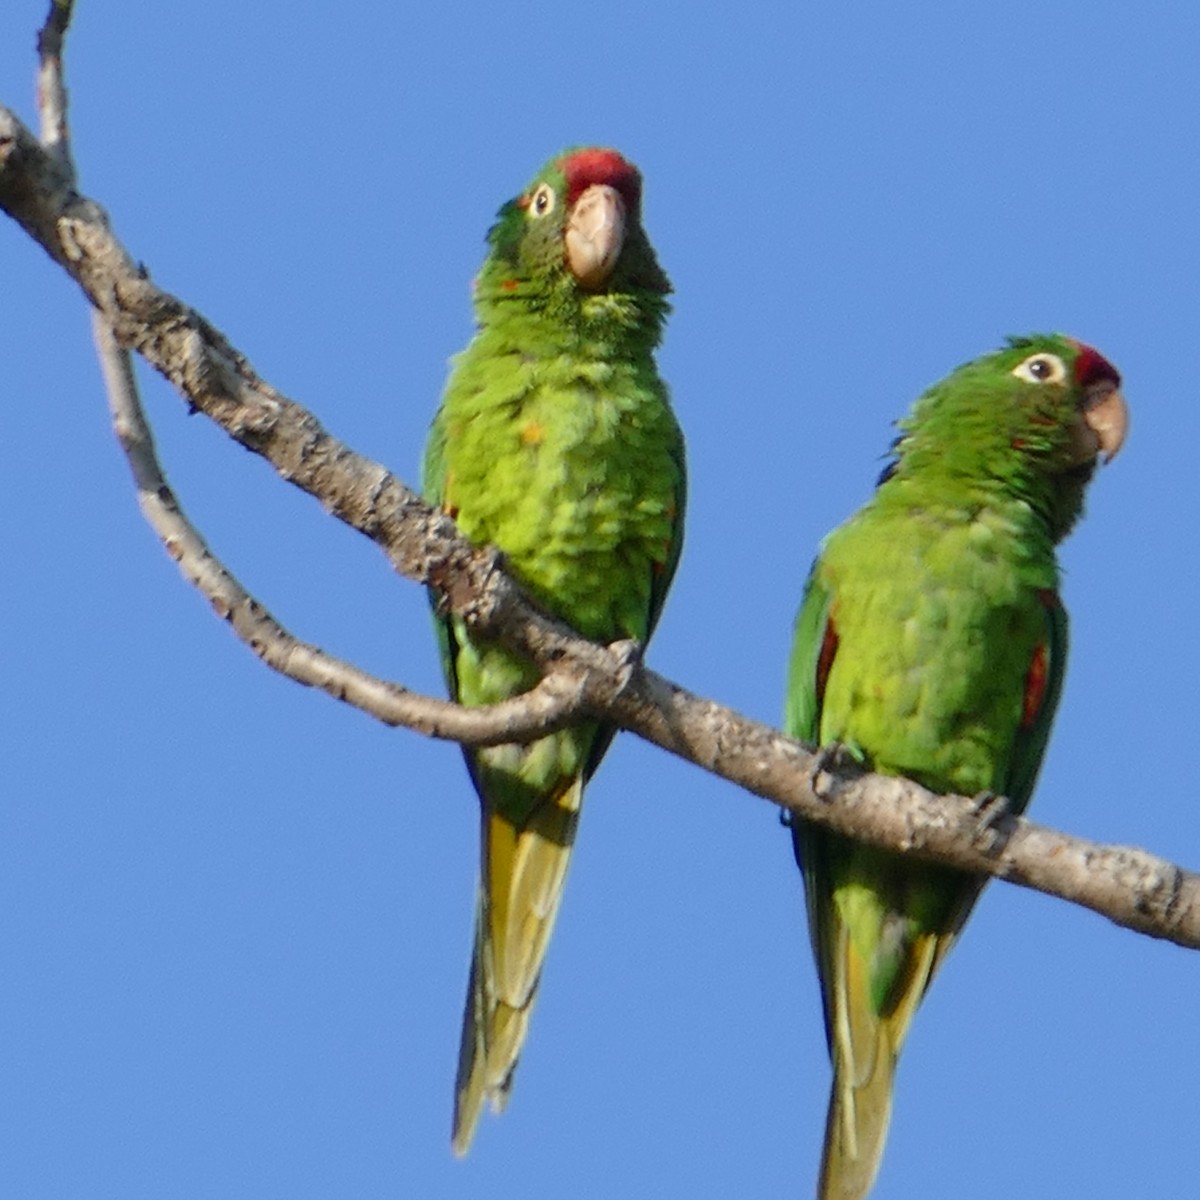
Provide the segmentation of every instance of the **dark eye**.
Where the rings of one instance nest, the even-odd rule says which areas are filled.
[[[555,204],[555,194],[552,188],[544,182],[536,188],[530,199],[529,208],[530,215],[535,218],[543,217],[553,211]]]
[[[1030,382],[1044,384],[1063,382],[1067,377],[1067,369],[1062,359],[1055,355],[1043,352],[1028,357],[1012,370],[1012,375]]]

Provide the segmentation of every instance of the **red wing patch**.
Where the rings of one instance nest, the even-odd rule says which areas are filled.
[[[1047,659],[1047,644],[1043,642],[1036,647],[1026,676],[1021,724],[1022,729],[1029,730],[1035,723],[1044,699],[1048,680]]]
[[[826,624],[822,643],[816,666],[815,691],[818,707],[823,705],[825,690],[828,678],[838,647],[838,636],[831,618]]]
[[[1049,647],[1047,641],[1042,641],[1035,647],[1026,675],[1022,709],[1021,728],[1026,731],[1033,727],[1042,708],[1049,682]],[[1037,594],[1039,601],[1048,610],[1058,609],[1061,603],[1057,594],[1049,589],[1040,589]]]

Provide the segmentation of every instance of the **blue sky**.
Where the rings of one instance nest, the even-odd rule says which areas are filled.
[[[354,447],[412,479],[449,358],[470,336],[469,286],[493,212],[553,151],[578,142],[617,145],[644,169],[646,223],[678,295],[660,362],[689,440],[691,491],[686,553],[649,662],[671,677],[767,721],[778,718],[792,613],[816,542],[868,496],[895,419],[924,386],[1013,333],[1057,328],[1095,344],[1122,370],[1134,425],[1124,453],[1093,485],[1088,516],[1062,552],[1073,645],[1065,697],[1032,812],[1047,823],[1200,866],[1200,824],[1188,779],[1197,723],[1196,559],[1200,191],[1200,8],[1071,0],[952,6],[923,21],[885,4],[469,5],[83,3],[68,52],[80,180],[156,279],[202,310],[272,380]],[[755,1197],[812,1194],[829,1079],[798,878],[773,808],[624,736],[593,784],[533,1029],[508,1112],[484,1123],[465,1163],[449,1154],[449,1114],[476,875],[477,808],[456,748],[384,727],[265,671],[182,581],[142,520],[110,432],[79,292],[19,231],[0,223],[6,446],[0,487],[4,641],[0,647],[0,1193],[37,1197]],[[876,1198],[1192,1195],[1200,1070],[1200,958],[1029,892],[993,885],[919,1015],[899,1072],[894,1122]],[[294,633],[412,687],[441,690],[423,596],[366,543],[236,447],[147,372],[145,394],[172,482],[214,547]],[[0,13],[0,100],[32,119],[33,40],[46,0],[8,0]]]

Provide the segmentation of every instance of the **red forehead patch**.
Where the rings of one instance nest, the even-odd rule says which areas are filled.
[[[604,148],[589,148],[576,151],[559,160],[558,165],[563,172],[567,185],[566,203],[569,208],[590,185],[605,184],[614,187],[622,196],[630,212],[636,212],[640,202],[641,180],[638,170],[615,150]]]
[[[1074,342],[1078,349],[1078,355],[1075,362],[1074,371],[1077,384],[1081,387],[1086,388],[1095,383],[1103,381],[1111,381],[1115,386],[1120,386],[1120,376],[1116,369],[1097,351],[1091,347],[1081,343]]]

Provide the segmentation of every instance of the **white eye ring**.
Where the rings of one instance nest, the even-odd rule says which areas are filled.
[[[1013,375],[1028,382],[1040,384],[1054,384],[1064,382],[1067,378],[1067,368],[1062,359],[1055,355],[1045,352],[1040,352],[1027,358],[1011,371]]]
[[[542,183],[535,189],[530,198],[528,208],[529,215],[533,218],[545,217],[554,210],[556,198],[554,190],[546,183]]]

